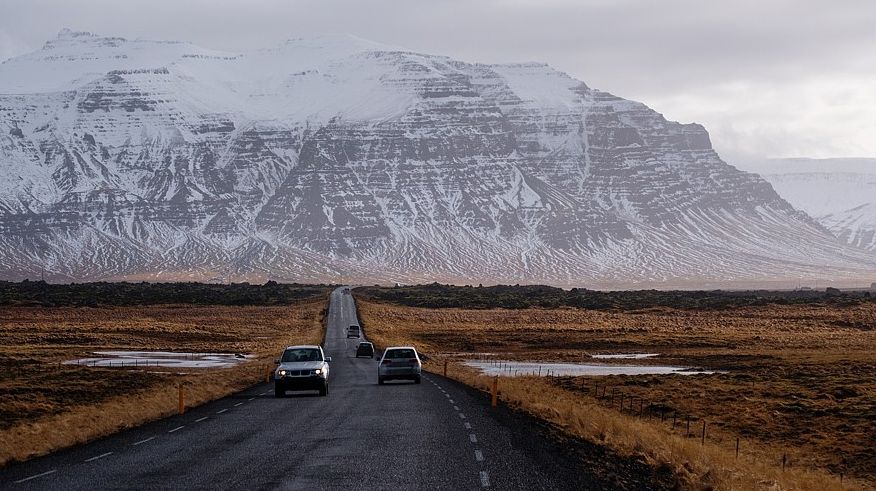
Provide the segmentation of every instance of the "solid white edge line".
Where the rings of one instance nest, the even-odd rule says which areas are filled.
[[[84,462],[90,462],[95,461],[102,458],[110,455],[114,453],[112,452],[106,452],[106,453],[93,457],[90,458],[85,460]]]
[[[15,481],[13,482],[16,484],[22,483],[41,477],[57,472],[57,471],[58,470],[55,469],[31,476]]]
[[[480,449],[476,449],[474,452],[476,461],[481,462],[485,459],[484,458],[482,451]]]
[[[194,421],[197,422],[201,422],[209,418],[207,417],[209,416],[205,416],[205,417],[200,418]]]
[[[469,434],[470,441],[473,443],[477,443],[478,441],[476,435],[472,433],[473,434]]]
[[[480,471],[480,478],[482,487],[490,487],[489,474],[485,471]]]
[[[154,436],[147,438],[137,442],[136,442],[130,445],[134,446],[137,446],[144,443],[148,442],[156,438],[157,437]]]
[[[183,425],[176,428],[169,430],[168,433],[173,433],[179,430],[180,430],[186,426],[184,425]]]

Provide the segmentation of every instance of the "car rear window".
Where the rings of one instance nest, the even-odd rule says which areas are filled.
[[[412,358],[416,357],[416,352],[412,349],[396,349],[392,350],[388,350],[385,355],[386,358],[394,359],[403,358]]]

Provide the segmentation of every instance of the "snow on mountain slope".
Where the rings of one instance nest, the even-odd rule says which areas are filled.
[[[291,40],[275,48],[240,54],[213,52],[186,43],[128,40],[65,31],[38,51],[0,63],[0,278],[48,277],[57,280],[111,278],[208,279],[276,279],[307,281],[372,281],[536,282],[580,286],[687,285],[794,284],[805,278],[859,281],[876,271],[876,257],[860,249],[842,244],[822,226],[788,204],[759,176],[739,171],[720,160],[701,125],[670,122],[644,105],[597,90],[541,63],[483,65],[412,52],[343,35]]]
[[[757,171],[770,182],[779,194],[797,208],[804,211],[817,220],[841,240],[849,244],[876,252],[876,159],[774,159],[757,166]]]

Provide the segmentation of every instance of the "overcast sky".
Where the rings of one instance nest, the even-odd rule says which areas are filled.
[[[328,33],[346,33],[418,51],[483,62],[545,61],[594,87],[644,102],[673,120],[704,123],[717,149],[730,162],[759,157],[876,157],[876,1],[872,0],[484,0],[242,0],[234,1],[212,0],[0,0],[0,60],[37,49],[63,27],[122,37],[189,41],[205,47],[237,52],[271,46],[291,37]]]

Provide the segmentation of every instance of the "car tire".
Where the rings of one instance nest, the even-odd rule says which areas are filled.
[[[326,382],[324,382],[322,386],[319,390],[319,395],[322,396],[327,396],[328,392],[328,383]]]
[[[416,376],[414,379],[415,384],[420,384],[421,382],[421,376]]]
[[[384,379],[382,377],[378,377],[378,384],[380,385],[384,385]]]
[[[285,390],[280,386],[275,384],[275,397],[280,398],[286,397],[285,396]]]

